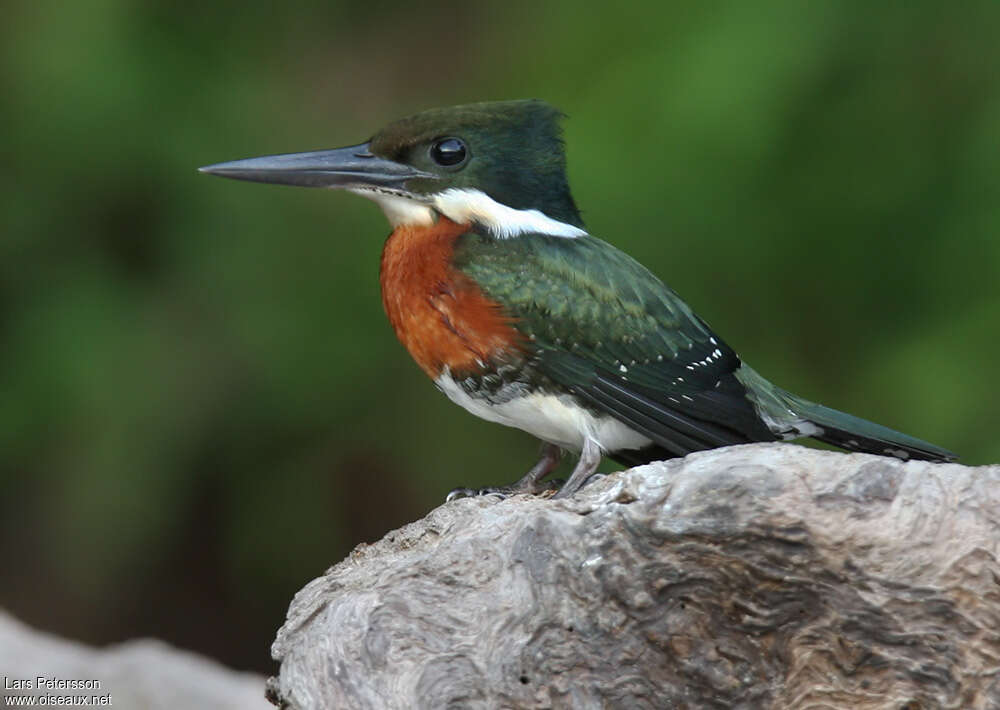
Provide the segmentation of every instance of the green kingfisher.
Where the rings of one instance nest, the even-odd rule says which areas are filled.
[[[362,144],[336,149],[237,160],[200,168],[203,172],[241,180],[347,190],[377,202],[393,227],[382,252],[380,276],[383,305],[395,333],[414,359],[449,399],[481,418],[525,430],[543,442],[541,460],[514,485],[482,491],[540,492],[564,450],[579,452],[578,463],[556,496],[571,496],[593,475],[604,455],[630,466],[727,445],[810,437],[845,449],[905,459],[955,461],[952,452],[877,424],[803,399],[774,385],[752,369],[666,284],[627,254],[587,232],[568,185],[559,111],[538,99],[473,104],[426,111],[391,123]],[[469,489],[456,489],[450,497],[474,493]]]

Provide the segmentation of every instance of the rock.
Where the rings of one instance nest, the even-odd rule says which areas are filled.
[[[442,505],[420,520],[357,550],[297,594],[272,649],[281,673],[269,682],[271,699],[287,708],[630,708],[1000,708],[1000,465],[976,468],[819,451],[787,444],[757,444],[708,451],[607,476],[565,502],[527,496],[467,498]]]

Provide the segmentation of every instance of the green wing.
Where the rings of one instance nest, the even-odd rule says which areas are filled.
[[[535,348],[530,368],[541,383],[550,382],[572,393],[594,410],[614,416],[676,455],[734,443],[774,439],[747,398],[744,386],[733,376],[741,361],[676,294],[639,263],[611,245],[590,236],[572,239],[531,234],[501,241],[472,233],[461,237],[455,247],[454,266],[475,281],[491,299],[502,304]]]

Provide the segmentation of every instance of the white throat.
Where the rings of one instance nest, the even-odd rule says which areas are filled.
[[[494,236],[501,239],[531,233],[570,238],[582,237],[587,233],[582,229],[552,218],[537,210],[518,210],[498,202],[479,190],[464,188],[453,188],[429,197],[427,201],[418,200],[393,191],[358,188],[351,191],[375,201],[382,209],[391,224],[395,227],[403,225],[425,226],[433,223],[435,211],[455,222],[461,224],[474,222],[483,226]]]

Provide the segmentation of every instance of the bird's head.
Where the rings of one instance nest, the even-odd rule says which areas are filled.
[[[496,236],[505,237],[527,232],[537,232],[568,236],[583,234],[581,218],[570,194],[565,171],[565,157],[559,125],[560,112],[539,99],[481,103],[430,110],[390,123],[365,143],[339,149],[260,157],[201,167],[202,172],[244,180],[292,185],[345,189],[377,201],[393,224],[431,224],[441,214],[456,222],[477,224]]]

